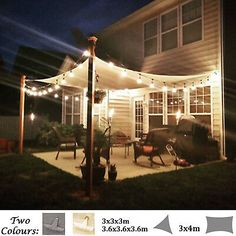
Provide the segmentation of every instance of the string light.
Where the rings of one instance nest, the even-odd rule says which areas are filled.
[[[174,85],[174,86],[172,90],[173,93],[176,93],[177,91],[175,84]]]
[[[166,92],[168,88],[167,87],[165,82],[163,82],[163,87],[162,88],[163,92]]]
[[[75,101],[79,101],[79,97],[76,96],[75,99]]]
[[[57,90],[60,89],[60,86],[57,84],[56,83],[54,87],[56,91]]]
[[[86,49],[83,53],[83,56],[88,57],[90,56],[90,52],[87,50]]]
[[[125,69],[121,71],[121,77],[126,77],[127,75],[127,71]]]
[[[67,99],[68,101],[69,97],[67,95],[64,97],[66,101]]]
[[[69,76],[70,77],[74,77],[73,71],[71,70],[70,69]]]
[[[66,81],[64,77],[63,78],[61,82],[61,84],[65,85],[66,83]]]
[[[111,66],[111,69],[114,65],[114,63],[113,62],[109,62],[108,64],[110,68]]]
[[[54,98],[58,98],[59,96],[56,92],[54,95]]]
[[[183,91],[186,92],[187,92],[186,82],[185,84],[184,82],[184,86]]]
[[[54,91],[53,90],[50,86],[48,89],[49,94],[50,93]]]
[[[142,84],[142,80],[140,72],[139,74],[139,78],[138,76],[137,82],[138,84]]]
[[[200,80],[200,85],[201,89],[203,86],[203,82],[204,81]]]
[[[51,85],[51,87],[47,86],[39,87],[37,86],[31,87],[27,85],[24,89],[27,95],[40,96],[48,94],[46,93],[51,93],[56,90],[60,89],[60,85],[59,84],[57,79],[55,85]],[[190,88],[194,90],[198,87],[200,87],[209,86],[212,81],[213,83],[213,79],[217,79],[215,78],[220,76],[218,71],[214,71],[205,78],[200,80],[201,81],[195,81],[190,83],[191,85],[186,86],[185,82],[183,88],[182,86],[184,92],[187,92],[188,88]],[[152,79],[144,74],[140,73],[138,73],[137,83],[140,84],[144,82],[145,81],[142,77],[142,76],[147,78],[147,79],[151,81],[149,85],[150,88],[155,88],[154,79]],[[74,77],[74,74],[72,69],[67,72],[64,73],[62,78],[60,78],[60,84],[65,84],[67,83],[66,76],[70,77]],[[128,76],[127,69],[123,68],[120,73],[121,73],[121,77],[125,77]],[[181,86],[180,85],[175,83],[176,84],[173,84],[172,92],[175,93],[177,92],[177,88]],[[163,82],[162,92],[167,92],[168,90],[168,86],[167,88],[166,82]],[[80,63],[74,63],[74,67],[82,68],[84,64]],[[90,56],[90,54],[88,50],[84,51],[83,56]],[[108,62],[109,67],[114,67],[114,63],[110,61],[111,62]],[[65,100],[69,99],[68,96],[65,96]],[[77,97],[75,97],[75,101],[79,101]],[[54,94],[54,97],[57,97],[59,95]],[[124,91],[126,92],[129,90],[125,89]]]
[[[149,86],[151,88],[155,88],[154,82],[153,78]]]

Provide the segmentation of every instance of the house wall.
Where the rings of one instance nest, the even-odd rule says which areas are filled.
[[[219,56],[220,52],[219,43],[219,0],[204,0],[203,10],[204,20],[203,40],[160,53],[154,56],[144,57],[143,48],[143,23],[158,16],[167,10],[177,6],[180,7],[179,3],[187,1],[155,1],[160,3],[156,5],[155,12],[151,9],[142,14],[138,14],[130,20],[129,18],[125,21],[126,17],[122,22],[115,24],[103,31],[99,37],[99,39],[107,51],[107,53],[118,57],[123,64],[140,71],[151,73],[171,75],[188,75],[211,71],[220,69],[220,60]]]
[[[212,72],[216,70],[221,73],[221,49],[220,26],[220,0],[203,0],[203,39],[199,41],[173,49],[163,52],[158,53],[152,56],[144,57],[143,44],[143,24],[147,21],[160,16],[160,14],[172,8],[176,7],[180,8],[180,4],[187,1],[182,0],[156,0],[146,7],[125,18],[109,27],[102,32],[99,39],[109,54],[119,59],[125,65],[132,69],[144,72],[159,74],[174,75],[191,75]],[[216,138],[222,143],[222,106],[221,77],[211,82],[211,92],[212,134]],[[148,107],[146,104],[148,96],[147,90],[137,90],[135,94],[138,97],[142,96],[145,98],[144,103],[144,132],[148,131]],[[132,111],[131,117],[134,117],[133,109],[131,105]],[[132,106],[134,99],[131,99]]]
[[[128,92],[117,90],[119,91],[116,91],[110,92],[109,97],[109,109],[114,109],[114,113],[113,115],[111,125],[112,123],[112,133],[116,131],[121,131],[126,134],[126,135],[131,136],[132,125],[133,123],[132,121],[131,102],[130,96]]]

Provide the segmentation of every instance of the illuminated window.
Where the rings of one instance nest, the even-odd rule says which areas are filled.
[[[65,123],[68,124],[80,124],[80,117],[81,95],[79,94],[76,94],[72,95],[67,95],[68,99],[65,100]]]
[[[183,40],[182,44],[185,45],[202,39],[202,0],[193,0],[183,5],[182,6],[182,40]]]
[[[158,48],[157,35],[158,37],[158,27],[157,20],[156,18],[154,19],[149,21],[144,24],[144,55],[145,57],[157,54]]]
[[[163,125],[163,93],[161,92],[154,92],[149,94],[149,130],[160,127]]]
[[[175,92],[176,93],[169,91],[167,94],[167,106],[168,120],[168,124],[171,125],[175,125],[176,123],[176,114],[178,111],[182,114],[184,114],[184,105],[185,107],[184,98],[184,91],[181,89],[180,89]]]
[[[190,93],[190,113],[197,118],[203,122],[210,125],[211,123],[211,90],[210,86],[205,86],[207,87],[197,87],[195,90],[191,90]]]
[[[165,14],[161,15],[161,47],[162,51],[166,51],[170,49],[177,48],[178,46],[178,34],[177,13],[177,9],[175,9]]]

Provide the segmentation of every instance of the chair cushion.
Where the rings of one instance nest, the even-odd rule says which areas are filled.
[[[153,150],[153,146],[149,146],[145,145],[144,147],[143,145],[143,152],[146,153],[151,153]]]

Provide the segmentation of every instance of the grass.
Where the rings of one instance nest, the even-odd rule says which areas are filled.
[[[155,174],[118,181],[111,183],[105,183],[94,189],[100,197],[92,201],[86,200],[83,196],[84,184],[81,179],[58,169],[41,160],[27,154],[22,156],[16,155],[0,156],[0,183],[1,187],[0,196],[0,209],[236,209],[236,203],[235,199],[236,189],[236,178],[235,163],[220,162],[203,165],[192,168],[166,173]]]

